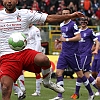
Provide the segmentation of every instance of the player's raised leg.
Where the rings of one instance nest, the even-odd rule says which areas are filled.
[[[44,87],[51,89],[58,93],[63,93],[65,91],[63,87],[52,82],[51,81],[51,67],[50,69],[51,65],[49,58],[45,55],[41,53],[40,53],[36,55],[34,61],[36,64],[42,68],[43,82]]]

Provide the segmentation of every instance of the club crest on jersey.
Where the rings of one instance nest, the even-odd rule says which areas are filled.
[[[68,31],[68,27],[66,27],[66,31]]]
[[[86,33],[84,33],[84,37],[86,37]]]
[[[21,21],[21,17],[18,13],[17,20],[17,21]]]

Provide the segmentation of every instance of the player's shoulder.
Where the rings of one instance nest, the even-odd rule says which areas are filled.
[[[39,28],[38,28],[34,25],[32,25],[33,30],[34,29],[39,30]]]
[[[5,13],[5,9],[1,9],[3,10],[0,10],[0,14],[3,13]]]
[[[31,30],[35,31],[36,32],[40,32],[39,28],[34,25],[32,25]]]
[[[32,14],[32,16],[34,12],[35,13],[37,12],[35,10],[25,9],[21,9],[17,11],[19,12],[17,13],[26,14],[24,15],[28,14]]]
[[[24,14],[26,14],[31,10],[27,9],[19,9],[18,12]]]
[[[93,29],[89,28],[86,29],[90,32],[93,32]]]

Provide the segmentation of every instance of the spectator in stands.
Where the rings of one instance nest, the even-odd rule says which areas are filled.
[[[65,1],[63,0],[61,0],[59,3],[57,10],[59,7],[61,10],[65,8],[66,8]]]
[[[99,5],[98,9],[95,14],[96,14],[97,18],[97,24],[100,25],[100,7]]]
[[[59,2],[58,0],[50,0],[50,5],[55,5],[56,8],[58,8]]]
[[[83,5],[86,16],[90,17],[87,15],[91,13],[91,9],[92,3],[90,0],[84,0],[84,1]]]
[[[39,4],[40,11],[44,12],[45,14],[47,12],[47,8],[48,6],[46,4],[45,0],[41,0],[38,4]]]
[[[50,3],[50,0],[45,0],[47,7]]]
[[[1,3],[0,1],[0,10],[2,10],[4,8]]]
[[[100,5],[97,1],[98,0],[93,0],[92,7],[94,11],[95,14],[96,12],[98,9],[98,8]]]
[[[92,23],[94,26],[97,25],[97,17],[95,13],[94,13],[91,18]]]
[[[62,14],[62,10],[59,6],[57,9],[57,13],[55,14],[61,15]]]
[[[55,5],[52,5],[48,7],[48,9],[47,13],[50,14],[56,14],[56,9]]]
[[[74,3],[72,2],[70,2],[68,6],[68,8],[69,8],[73,11],[71,12],[75,12],[76,9]]]
[[[39,11],[40,10],[39,5],[37,1],[38,0],[34,0],[31,8],[33,10]]]

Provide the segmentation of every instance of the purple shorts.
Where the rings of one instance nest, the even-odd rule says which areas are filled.
[[[65,53],[61,52],[58,59],[57,65],[57,69],[62,69],[63,70],[69,66],[69,67],[73,69],[73,71],[75,71],[76,72],[81,70],[80,61],[80,56],[76,55],[77,54],[71,55],[66,55]]]

